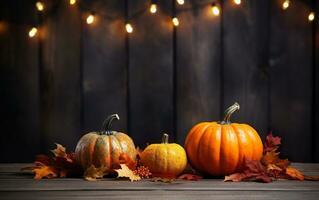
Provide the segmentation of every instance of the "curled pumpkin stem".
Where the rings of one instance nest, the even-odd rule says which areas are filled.
[[[231,123],[230,120],[230,118],[234,112],[240,109],[240,105],[236,102],[234,104],[225,110],[225,115],[224,119],[222,123],[224,124],[228,124]]]
[[[120,119],[118,114],[111,114],[113,115],[109,115],[104,121],[102,125],[102,128],[100,132],[103,134],[104,132],[104,134],[108,134],[112,132],[111,129],[113,120],[115,119],[118,120]]]

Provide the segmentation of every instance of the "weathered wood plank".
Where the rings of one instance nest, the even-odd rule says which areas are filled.
[[[112,179],[103,179],[103,181],[92,182],[88,182],[81,179],[57,179],[36,181],[31,179],[27,180],[7,180],[3,179],[0,183],[1,187],[0,191],[71,191],[118,191],[127,190],[150,191],[154,190],[195,191],[224,191],[222,190],[233,191],[235,190],[240,191],[318,191],[319,186],[317,182],[311,182],[305,181],[306,182],[295,181],[278,181],[267,184],[243,182],[241,183],[226,183],[221,180],[209,179],[211,180],[204,180],[197,182],[181,181],[177,181],[172,184],[162,183],[157,183],[146,181],[136,182],[132,183],[128,181],[120,181]]]
[[[120,117],[120,121],[114,123],[113,129],[126,132],[127,131],[126,92],[125,43],[125,32],[123,19],[124,7],[124,1],[113,0],[109,1],[84,1],[88,3],[82,3],[86,10],[90,10],[97,13],[95,22],[90,25],[83,22],[82,26],[83,30],[82,35],[83,74],[84,116],[84,128],[83,133],[90,131],[99,131],[103,121],[109,114],[117,113]],[[83,17],[84,22],[89,13],[84,11]]]
[[[312,133],[313,149],[312,148],[313,154],[313,162],[319,162],[319,68],[318,70],[319,62],[319,22],[318,24],[319,2],[314,0],[312,1],[315,2],[315,6],[316,20],[313,25],[313,37],[314,41],[313,48],[313,57],[314,55],[313,62],[313,69],[312,73],[314,73],[313,79],[314,85],[311,87],[315,87],[313,89],[314,95],[313,99],[314,113],[313,117],[314,117],[313,121],[314,129]]]
[[[18,160],[22,162],[31,162],[35,154],[40,152],[41,144],[40,139],[41,135],[38,129],[39,123],[39,117],[38,113],[39,109],[38,58],[38,38],[28,38],[28,32],[32,26],[32,22],[36,22],[36,14],[32,11],[34,7],[33,2],[27,1],[22,2],[14,0],[12,1],[1,1],[0,6],[0,97],[0,111],[1,115],[0,120],[0,124],[2,132],[0,135],[0,162],[15,162]]]
[[[62,1],[57,5],[56,10],[52,10],[50,16],[44,21],[43,28],[43,39],[42,37],[43,51],[43,63],[40,75],[41,93],[41,109],[40,116],[42,123],[40,132],[42,137],[41,143],[43,147],[42,151],[47,151],[53,147],[54,143],[60,143],[64,145],[69,149],[73,148],[75,145],[81,130],[81,94],[80,87],[81,83],[80,54],[80,41],[81,19],[79,10],[75,7],[70,7],[67,1]]]
[[[268,36],[269,4],[270,0],[249,0],[242,2],[240,6],[236,5],[233,1],[225,1],[223,12],[223,37],[224,45],[223,68],[224,92],[223,110],[237,101],[241,106],[239,112],[233,115],[232,122],[244,122],[249,124],[255,128],[262,138],[266,137],[268,130],[268,86],[269,74],[267,73],[268,67]]]
[[[180,25],[177,29],[177,116],[177,142],[183,144],[188,131],[197,123],[203,121],[219,121],[220,109],[220,71],[221,63],[220,58],[222,50],[220,36],[221,38],[221,18],[212,14],[210,9],[211,5],[200,6],[207,1],[186,1],[185,7],[191,7],[193,8],[185,12],[181,12],[178,16],[180,21]]]
[[[63,179],[50,179],[52,180],[45,179],[38,181],[31,179],[4,179],[0,179],[0,192],[6,192],[10,191],[14,192],[29,191],[103,191],[119,191],[128,190],[147,191],[160,190],[183,191],[319,191],[319,182],[303,181],[276,181],[271,183],[265,184],[253,182],[242,182],[238,183],[230,182],[225,182],[221,179],[204,179],[200,181],[176,181],[170,184],[158,182],[145,181],[133,182],[126,180],[121,181],[108,178],[106,178],[100,181],[93,182],[89,182],[82,179],[73,179],[69,178]]]
[[[129,110],[130,116],[130,133],[138,146],[144,147],[146,143],[160,142],[162,132],[170,133],[172,140],[174,135],[173,130],[173,74],[172,51],[172,25],[170,19],[171,1],[158,1],[158,10],[156,14],[152,15],[148,9],[140,16],[131,21],[135,31],[129,35],[129,77],[130,99],[130,106]],[[142,0],[128,1],[129,5],[129,17],[138,11],[148,7],[150,2]]]
[[[283,137],[283,143],[281,148],[282,156],[290,158],[288,160],[297,161],[310,162],[312,159],[312,109],[312,73],[312,32],[311,25],[308,21],[307,17],[309,13],[309,0],[304,1],[294,1],[294,5],[284,12],[279,1],[271,1],[271,24],[270,33],[271,37],[270,42],[270,95],[271,99],[270,104],[270,110],[271,128],[274,134],[279,135]]]
[[[67,200],[78,199],[104,199],[106,198],[111,200],[114,199],[172,199],[192,200],[195,199],[201,199],[206,200],[210,199],[219,200],[229,200],[234,199],[235,196],[237,200],[248,200],[252,199],[257,200],[262,199],[266,199],[270,200],[277,199],[286,200],[284,199],[295,200],[306,199],[312,200],[316,200],[319,194],[318,191],[287,192],[277,191],[270,191],[266,192],[262,191],[195,191],[164,191],[157,190],[153,191],[87,191],[70,191],[38,192],[21,192],[17,193],[7,192],[0,192],[0,199],[30,199],[34,200],[41,199],[63,199]]]

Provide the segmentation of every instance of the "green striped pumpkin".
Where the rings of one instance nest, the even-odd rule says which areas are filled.
[[[75,154],[76,161],[85,169],[93,165],[96,167],[99,167],[103,166],[108,168],[106,169],[112,169],[119,165],[119,157],[121,153],[126,153],[131,159],[135,160],[136,155],[136,151],[135,146],[133,140],[129,136],[124,133],[119,132],[110,130],[111,129],[112,121],[115,119],[119,120],[119,116],[117,114],[113,114],[108,117],[104,122],[102,127],[102,131],[98,132],[91,132],[83,136],[79,141],[76,147]]]

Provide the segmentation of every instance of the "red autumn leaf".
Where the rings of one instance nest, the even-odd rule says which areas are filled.
[[[245,160],[244,163],[243,171],[238,173],[235,173],[225,177],[224,181],[231,181],[235,182],[246,181],[255,181],[262,182],[266,183],[271,182],[271,177],[269,177],[269,176],[265,167],[266,166],[263,166],[261,162],[256,160]]]
[[[267,135],[266,140],[264,144],[264,154],[265,152],[276,151],[279,147],[279,146],[281,143],[281,138],[277,136],[275,138],[271,133]]]
[[[184,175],[181,175],[177,178],[180,179],[181,179],[189,181],[197,181],[202,179],[203,177],[198,175],[192,174],[182,174]]]

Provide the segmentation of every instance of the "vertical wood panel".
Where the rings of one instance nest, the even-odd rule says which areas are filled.
[[[312,118],[312,73],[312,32],[311,25],[308,21],[307,17],[309,12],[308,1],[294,1],[287,11],[281,10],[281,5],[279,1],[275,1],[271,7],[271,24],[270,59],[271,69],[270,73],[271,81],[271,127],[274,133],[283,137],[283,144],[281,150],[282,156],[287,157],[293,161],[298,161],[311,162],[312,141]]]
[[[134,32],[130,35],[129,50],[130,66],[129,64],[130,84],[130,108],[129,112],[131,113],[130,122],[131,134],[138,145],[143,146],[148,142],[160,142],[162,131],[166,132],[173,136],[173,105],[172,101],[173,89],[172,75],[173,70],[172,61],[172,26],[170,22],[171,1],[159,1],[159,10],[155,15],[151,15],[148,10],[139,17],[133,20]],[[129,1],[129,13],[131,14],[150,5],[148,1],[140,0],[135,1]]]
[[[66,1],[61,1],[48,19],[44,21],[43,34],[43,67],[41,75],[43,79],[41,83],[42,91],[42,102],[41,121],[44,119],[41,132],[43,139],[43,146],[44,150],[52,148],[55,142],[65,145],[68,149],[72,149],[75,145],[81,130],[81,121],[80,112],[81,108],[80,77],[80,24],[81,20],[79,10],[75,7],[70,7]]]
[[[224,19],[224,29],[223,33],[224,47],[224,55],[223,59],[224,67],[223,77],[224,81],[224,95],[223,110],[237,101],[241,107],[238,113],[235,113],[232,118],[232,122],[243,122],[252,125],[258,132],[263,139],[267,133],[268,125],[268,82],[269,78],[267,73],[268,67],[268,19],[269,15],[268,4],[269,0],[251,0],[243,1],[240,6],[236,5],[233,1],[227,0],[224,5],[223,15]]]
[[[312,133],[313,147],[312,152],[313,150],[313,161],[315,162],[319,162],[319,68],[318,70],[319,62],[319,22],[318,18],[319,8],[319,2],[315,0],[313,0],[316,16],[316,20],[313,25],[313,32],[314,36],[313,37],[314,41],[313,48],[313,57],[314,55],[313,62],[313,69],[312,73],[314,73],[314,82],[313,88],[314,96],[313,100],[314,110],[314,116],[313,114],[314,119],[313,121],[314,125],[314,129]]]
[[[221,20],[220,16],[215,16],[211,14],[210,5],[201,7],[202,0],[192,4],[187,1],[185,7],[191,6],[194,8],[185,12],[181,12],[178,16],[180,20],[180,25],[177,29],[177,116],[177,140],[180,144],[184,144],[185,137],[192,126],[201,121],[219,121],[220,105],[220,71],[221,63],[220,58],[222,49],[220,37],[221,31],[220,24]],[[181,9],[180,5],[178,8]]]
[[[38,112],[38,80],[37,57],[37,38],[28,38],[28,30],[32,27],[28,25],[36,19],[36,15],[32,12],[33,4],[29,2],[7,1],[1,1],[0,6],[0,88],[0,110],[1,116],[0,121],[2,133],[0,135],[0,152],[1,162],[31,162],[35,154],[40,153],[40,136],[38,128],[39,123]]]
[[[120,121],[114,123],[114,130],[127,131],[126,108],[126,95],[125,56],[124,27],[123,23],[124,7],[124,1],[113,0],[111,1],[95,1],[91,4],[86,5],[90,9],[104,16],[97,15],[94,24],[90,25],[83,23],[83,35],[82,39],[83,63],[84,111],[84,132],[93,131],[99,131],[105,117],[110,114],[118,113],[120,117]],[[89,13],[84,13],[83,22]],[[110,19],[105,16],[114,16],[116,19]]]

